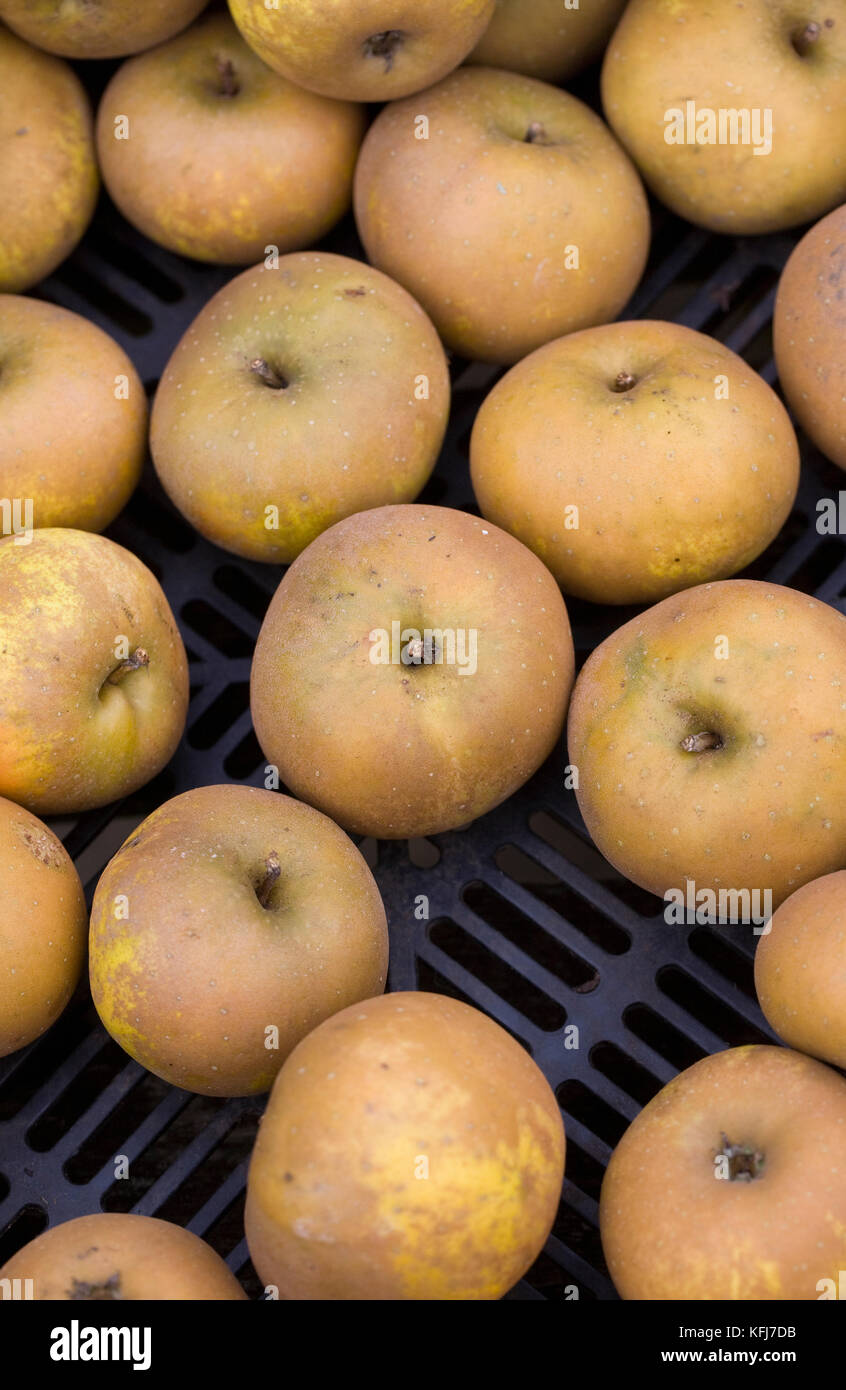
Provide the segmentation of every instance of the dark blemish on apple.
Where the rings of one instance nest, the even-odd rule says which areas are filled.
[[[386,73],[392,70],[395,54],[403,44],[406,36],[403,30],[389,30],[371,35],[363,44],[363,50],[366,57],[384,58]]]
[[[363,286],[358,288],[349,288],[344,290],[344,295],[348,297],[358,297],[366,294],[366,290]]]
[[[21,127],[14,132],[16,136],[20,136],[25,135],[29,133],[27,127]]]
[[[389,1064],[383,1062],[379,1064],[382,1069],[389,1069]]]
[[[294,1175],[290,1172],[285,1172],[283,1176],[283,1181],[288,1182],[292,1182],[294,1179]]]
[[[436,539],[436,534],[433,534],[428,537],[428,541],[430,542]]]
[[[74,1279],[70,1290],[66,1291],[68,1299],[73,1300],[100,1301],[109,1300],[123,1300],[121,1289],[121,1276],[119,1272],[115,1272],[102,1282],[96,1283]]]
[[[811,736],[814,741],[818,741],[819,739],[833,737],[834,732],[832,729],[828,729],[815,734]]]

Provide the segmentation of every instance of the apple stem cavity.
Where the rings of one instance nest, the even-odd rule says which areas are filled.
[[[524,140],[525,143],[541,144],[549,143],[546,130],[543,124],[538,121],[532,121],[529,125]]]
[[[269,387],[273,389],[286,389],[289,383],[286,378],[276,370],[263,358],[256,358],[250,362],[250,369]]]
[[[718,1156],[728,1159],[729,1175],[729,1181],[751,1181],[759,1177],[763,1171],[764,1165],[764,1154],[748,1145],[737,1145],[730,1142],[725,1134],[721,1134],[721,1141],[722,1146]]]
[[[106,683],[117,685],[130,673],[149,665],[149,657],[146,650],[139,647],[126,659],[119,664],[106,678]]]
[[[616,392],[621,393],[631,390],[636,384],[637,378],[630,372],[623,370],[618,373],[612,384],[611,389]]]
[[[219,92],[221,96],[229,98],[239,95],[240,87],[233,62],[229,59],[217,55],[216,62],[219,80]]]
[[[680,746],[684,751],[697,754],[710,750],[720,749],[723,745],[723,741],[719,734],[712,731],[703,731],[696,734],[687,736],[681,742]]]
[[[384,58],[385,72],[391,71],[395,54],[402,45],[405,38],[404,32],[400,30],[389,30],[371,35],[364,43],[363,48],[366,56],[371,57]]]
[[[812,48],[817,41],[823,28],[817,21],[810,21],[803,30],[799,31],[793,35],[792,40],[793,46],[798,55],[804,57]]]
[[[267,857],[265,864],[265,875],[255,890],[259,903],[263,908],[268,909],[273,889],[281,874],[280,860],[276,851],[272,851]]]

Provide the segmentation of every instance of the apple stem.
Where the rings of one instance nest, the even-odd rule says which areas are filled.
[[[240,89],[235,70],[234,65],[230,59],[217,56],[216,61],[220,84],[219,89],[221,95],[225,97],[234,97],[239,93]]]
[[[392,69],[395,51],[402,45],[405,36],[402,30],[388,30],[371,35],[363,44],[365,56],[385,58],[385,71],[388,72]]]
[[[685,751],[693,753],[700,753],[708,750],[723,747],[723,742],[719,735],[711,731],[705,731],[688,736],[681,741],[681,748]]]
[[[764,1153],[753,1149],[747,1145],[737,1145],[730,1143],[726,1135],[721,1133],[721,1145],[720,1156],[725,1157],[729,1163],[729,1181],[751,1181],[760,1176],[764,1166]]]
[[[149,665],[149,657],[146,650],[139,647],[107,676],[106,681],[111,684],[118,685],[128,673]]]
[[[545,127],[540,121],[533,121],[529,124],[524,141],[526,143],[547,143],[547,136]]]
[[[265,862],[266,874],[255,890],[258,901],[263,908],[267,909],[273,888],[281,873],[280,861],[276,851],[272,851],[268,856]]]
[[[800,56],[804,56],[808,50],[818,39],[821,33],[821,25],[815,21],[810,21],[803,30],[799,31],[793,38],[793,45],[796,51]]]
[[[250,368],[265,384],[274,389],[285,389],[288,385],[288,381],[279,373],[263,358],[256,358],[250,362]]]
[[[624,370],[618,373],[612,385],[612,389],[616,392],[625,392],[633,388],[636,383],[637,379],[632,373]]]

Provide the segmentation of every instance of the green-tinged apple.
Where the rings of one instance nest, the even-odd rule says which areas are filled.
[[[91,109],[81,82],[67,63],[34,48],[0,26],[0,165],[3,195],[0,207],[0,292],[18,292],[28,289],[53,271],[77,245],[93,214],[99,186]]]
[[[427,310],[447,345],[463,356],[508,364],[563,334],[614,319],[629,299],[644,268],[649,242],[649,214],[641,182],[631,162],[599,117],[572,95],[530,78],[490,68],[464,68],[428,91],[384,108],[365,137],[355,175],[354,198],[357,222],[370,261],[403,284]]]
[[[602,71],[602,98],[606,117],[654,193],[673,211],[692,222],[718,232],[743,235],[773,232],[817,218],[846,196],[846,0],[707,0],[630,0],[607,48]]]
[[[119,57],[145,49],[169,39],[197,17],[208,0],[121,0],[0,0],[0,19],[25,40],[42,49],[71,59],[98,59]]]
[[[846,871],[839,871],[811,881],[791,895],[773,914],[768,932],[759,937],[755,960],[755,984],[760,1006],[772,1028],[789,1046],[846,1069]]]
[[[251,707],[255,729],[264,754],[287,788],[353,832],[392,839],[428,835],[465,825],[504,801],[535,772],[559,741],[573,678],[574,653],[566,607],[552,575],[530,551],[492,524],[453,509],[417,505],[383,507],[350,517],[320,535],[288,569],[269,607],[256,645],[251,678]]]
[[[773,341],[780,383],[795,417],[819,449],[840,467],[846,469],[846,203],[811,228],[794,249],[780,278],[773,320]]]
[[[223,784],[195,789],[166,802],[142,823],[107,866],[97,886],[91,914],[90,975],[93,1000],[106,1029],[134,1059],[172,1084],[208,1095],[233,1096],[268,1091],[282,1063],[302,1037],[334,1012],[384,990],[388,955],[387,923],[381,897],[364,858],[343,831],[316,810],[268,789]]]
[[[619,628],[596,649],[583,667],[573,692],[568,731],[570,760],[579,770],[578,804],[597,847],[626,876],[657,895],[694,889],[771,892],[774,906],[811,878],[846,867],[846,618],[827,604],[781,585],[750,580],[728,580],[697,587],[666,599]]]
[[[702,1058],[662,1089],[632,1123],[612,1155],[601,1190],[600,1225],[604,1253],[614,1284],[623,1299],[653,1301],[793,1301],[834,1297],[846,1260],[846,1081],[830,1068],[798,1053],[771,1046],[743,1046]]]
[[[99,1212],[54,1225],[23,1247],[0,1270],[0,1281],[19,1281],[24,1291],[30,1280],[31,1296],[35,1301],[225,1301],[246,1299],[246,1294],[222,1258],[206,1242],[182,1227],[157,1218],[127,1213]],[[25,1291],[17,1296],[30,1297]]]
[[[505,1295],[538,1256],[556,1217],[564,1171],[565,1135],[556,1099],[542,1072],[521,1045],[482,1012],[440,994],[393,993],[344,1010],[316,1029],[298,1046],[277,1077],[249,1168],[245,1225],[251,1257],[262,1280],[286,1300],[495,1300]]]
[[[4,1057],[38,1038],[59,1016],[73,993],[85,960],[87,916],[83,891],[75,866],[57,836],[37,818],[13,802],[0,797],[0,1019],[0,1057]]]
[[[600,57],[625,5],[626,0],[582,0],[581,4],[566,0],[498,0],[493,18],[469,57],[468,62],[505,69],[552,82],[562,82],[572,77]]]
[[[139,788],[160,771],[172,756],[184,728],[188,699],[187,657],[173,616],[155,576],[136,556],[104,537],[72,529],[48,528],[0,539],[0,794],[41,815],[71,813],[102,806]]]
[[[201,260],[246,265],[273,253],[295,250],[321,238],[344,213],[350,204],[353,171],[364,128],[363,108],[305,92],[271,70],[254,55],[226,14],[212,14],[173,40],[122,64],[105,91],[97,113],[97,147],[104,181],[111,196],[127,219],[153,240],[175,252]]]
[[[634,320],[584,330],[548,344],[512,368],[487,397],[477,417],[471,438],[471,472],[482,514],[516,536],[542,558],[567,593],[605,604],[650,603],[691,585],[730,576],[752,561],[773,539],[790,513],[799,481],[799,449],[787,412],[768,384],[736,354],[706,335],[669,322]]]
[[[439,453],[449,412],[450,388],[445,354],[430,320],[406,291],[378,271],[347,257],[311,252],[283,257],[276,268],[259,266],[241,274],[211,300],[185,334],[164,372],[152,411],[151,448],[159,478],[179,510],[211,541],[240,555],[267,562],[288,563],[325,528],[352,513],[390,503],[412,501],[427,481]]]
[[[139,480],[146,451],[148,410],[144,388],[130,359],[110,336],[81,316],[40,300],[14,295],[0,295],[0,497],[18,509],[11,523],[21,529],[29,521],[35,527],[66,527],[99,532],[105,528],[125,505]]]
[[[232,16],[247,41],[265,63],[301,87],[329,96],[363,102],[381,102],[396,99],[431,85],[458,66],[474,46],[493,14],[495,0],[427,0],[423,6],[416,0],[336,0],[285,0],[284,4],[266,4],[264,0],[228,0]]]

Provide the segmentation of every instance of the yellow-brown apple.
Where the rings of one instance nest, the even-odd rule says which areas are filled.
[[[654,193],[679,216],[717,232],[745,235],[777,231],[818,217],[846,196],[846,0],[708,0],[630,0],[607,48],[602,73],[602,98],[606,117]]]
[[[596,649],[583,667],[573,692],[568,731],[570,760],[579,770],[578,802],[587,827],[601,852],[626,876],[655,894],[694,889],[771,892],[774,906],[807,881],[846,866],[846,618],[827,604],[781,585],[749,580],[728,580],[697,587],[666,599],[619,628]]]
[[[22,508],[15,518],[23,526],[31,502],[31,524],[37,527],[65,527],[95,531],[103,531],[127,502],[139,479],[146,451],[148,410],[144,388],[130,359],[114,340],[94,324],[76,314],[37,299],[0,294],[0,498]]]
[[[427,310],[447,345],[462,355],[492,362],[513,362],[550,340],[618,316],[640,278],[648,252],[649,216],[643,188],[631,162],[598,116],[573,96],[534,79],[493,69],[472,67],[460,70],[424,93],[384,108],[365,137],[355,175],[354,200],[358,227],[370,261],[405,286]]]
[[[120,57],[161,43],[189,24],[202,10],[208,0],[121,0],[0,0],[0,19],[29,43],[55,54],[74,59],[98,59]]]
[[[584,0],[574,5],[563,0],[498,0],[493,18],[469,57],[468,62],[505,69],[552,82],[565,81],[599,58],[624,8],[626,0]]]
[[[105,91],[97,113],[97,145],[104,181],[112,198],[130,222],[152,239],[175,252],[201,260],[248,266],[273,250],[284,253],[319,240],[346,211],[350,202],[353,172],[364,127],[363,108],[307,93],[272,71],[249,49],[226,14],[212,14],[169,42],[122,64]]]
[[[319,536],[289,568],[270,605],[257,642],[251,675],[251,707],[256,734],[269,763],[290,790],[354,832],[392,839],[428,835],[465,825],[504,801],[536,771],[560,738],[574,671],[573,645],[564,601],[551,574],[529,550],[495,526],[453,509],[416,505],[378,508],[346,519]]]
[[[51,273],[69,254],[81,238],[93,213],[99,185],[90,104],[78,77],[66,62],[37,50],[0,26],[0,161],[2,165],[2,203],[0,207],[0,292],[23,292]]]
[[[135,1214],[99,1212],[54,1225],[23,1247],[0,1270],[0,1280],[19,1281],[24,1292],[27,1280],[33,1280],[32,1297],[38,1301],[137,1301],[244,1300],[247,1296],[221,1257],[204,1241],[186,1229],[164,1220]]]
[[[102,806],[137,789],[159,772],[172,756],[184,728],[188,699],[188,671],[184,648],[172,613],[154,575],[136,556],[104,537],[72,529],[48,528],[34,531],[30,537],[10,536],[0,540],[0,633],[3,639],[0,666],[0,794],[42,815],[71,813]]]
[[[789,416],[774,392],[743,360],[720,343],[688,328],[668,322],[634,320],[588,329],[550,343],[513,367],[486,398],[476,419],[471,440],[471,468],[475,493],[483,514],[537,552],[567,593],[603,604],[651,603],[683,588],[732,575],[752,561],[775,537],[791,510],[799,480],[799,451]]]
[[[342,830],[314,809],[267,789],[222,784],[194,789],[165,803],[141,824],[106,867],[96,889],[91,915],[90,970],[92,997],[106,1029],[134,1059],[170,1083],[208,1095],[246,1095],[269,1089],[282,1063],[302,1037],[334,1012],[384,990],[388,952],[387,923],[379,891],[363,857]]]
[[[70,999],[84,964],[87,932],[87,914],[80,878],[60,839],[36,817],[13,802],[0,797],[0,1019],[0,1058],[34,1041],[55,1022]]]
[[[560,1112],[547,1080],[528,1054],[501,1027],[476,1009],[440,994],[393,993],[344,1010],[316,1029],[298,1046],[279,1074],[260,1128],[249,1171],[245,1225],[251,1257],[260,1277],[285,1300],[496,1300],[517,1282],[540,1252],[555,1218],[564,1170],[565,1138]]]
[[[604,1254],[616,1288],[624,1299],[656,1301],[817,1300],[826,1288],[836,1287],[846,1261],[846,1082],[836,1072],[799,1053],[768,1046],[744,1046],[703,1058],[666,1085],[634,1120],[611,1157],[601,1190],[600,1225]]]
[[[287,564],[326,527],[356,511],[415,498],[428,479],[438,456],[449,412],[450,388],[445,355],[432,323],[407,292],[378,271],[347,257],[311,252],[282,257],[276,269],[259,266],[241,274],[210,301],[185,334],[164,372],[151,415],[151,448],[159,477],[176,506],[206,538],[231,551],[256,560]]]
[[[755,960],[755,984],[760,1006],[772,1028],[789,1046],[846,1069],[846,871],[839,871],[811,881],[791,895],[772,916],[769,932],[759,937]]]
[[[310,0],[287,0],[284,5],[268,5],[262,0],[229,0],[230,11],[246,40],[265,63],[301,87],[329,96],[363,102],[380,102],[396,99],[431,85],[457,67],[472,48],[493,15],[494,0],[425,0],[360,0],[322,0],[318,6]]]
[[[773,318],[773,341],[780,382],[795,417],[819,449],[840,467],[846,469],[846,203],[811,228],[793,250],[780,279]]]

